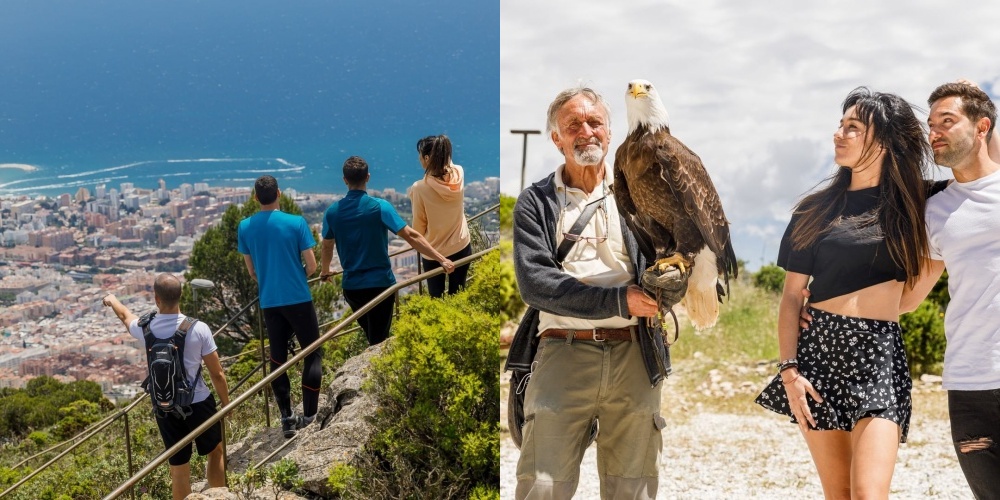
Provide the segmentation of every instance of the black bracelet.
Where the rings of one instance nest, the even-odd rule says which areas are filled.
[[[794,367],[798,368],[799,364],[797,358],[791,358],[779,362],[777,365],[779,373],[783,372],[784,370],[789,368]]]

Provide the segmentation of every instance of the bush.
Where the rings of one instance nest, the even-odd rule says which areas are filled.
[[[366,389],[375,399],[378,409],[371,419],[372,435],[359,454],[357,466],[360,474],[350,474],[348,469],[335,470],[346,496],[364,498],[468,498],[478,485],[493,488],[499,483],[499,353],[496,347],[496,334],[500,325],[495,288],[498,276],[496,252],[476,265],[473,283],[462,293],[440,299],[413,296],[402,308],[400,317],[394,324],[394,335],[382,356],[373,361]]]
[[[758,272],[753,275],[753,283],[755,287],[774,293],[781,293],[784,287],[785,271],[779,267],[773,264],[769,264],[761,267]]]
[[[359,475],[358,469],[348,464],[337,464],[330,469],[327,483],[335,496],[343,496],[349,491],[356,488]]]
[[[937,372],[937,365],[943,361],[946,340],[944,332],[943,309],[936,303],[930,300],[925,300],[915,311],[901,316],[900,321],[902,336],[907,355],[911,375],[915,376],[924,373]]]
[[[284,457],[269,468],[268,477],[271,482],[272,491],[276,500],[282,490],[295,490],[299,488],[303,485],[303,480],[299,475],[298,465],[292,460]]]

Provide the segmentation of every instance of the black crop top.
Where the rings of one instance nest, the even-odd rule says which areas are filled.
[[[800,216],[794,214],[780,243],[777,264],[785,270],[812,276],[810,302],[819,302],[891,280],[905,281],[907,277],[905,269],[895,264],[889,253],[881,228],[877,222],[866,225],[859,224],[865,217],[858,217],[875,209],[880,193],[879,185],[871,188],[847,192],[846,205],[841,215],[826,232],[822,233],[811,246],[800,250],[792,250],[791,233]]]

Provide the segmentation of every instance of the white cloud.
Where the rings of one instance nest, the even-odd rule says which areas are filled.
[[[670,114],[672,132],[701,156],[721,195],[732,229],[737,255],[755,267],[776,257],[777,243],[794,203],[803,193],[833,173],[832,134],[840,117],[840,103],[850,90],[861,85],[898,94],[924,109],[927,95],[939,84],[962,77],[977,81],[989,92],[1000,80],[1000,66],[994,52],[1000,45],[1000,4],[985,2],[945,5],[938,2],[804,2],[789,0],[762,2],[723,0],[693,2],[650,0],[624,2],[549,0],[502,0],[501,5],[501,81],[500,85],[502,192],[516,194],[519,189],[523,136],[509,134],[509,129],[545,129],[546,106],[559,91],[582,80],[606,96],[612,107],[612,154],[627,132],[622,98],[628,80],[644,77],[657,85]],[[529,137],[526,178],[529,183],[548,175],[562,159],[545,134]]]

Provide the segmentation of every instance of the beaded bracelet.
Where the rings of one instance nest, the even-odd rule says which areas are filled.
[[[779,372],[780,373],[786,369],[793,367],[798,367],[799,365],[797,358],[791,358],[779,362],[777,365]]]

